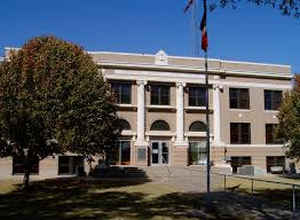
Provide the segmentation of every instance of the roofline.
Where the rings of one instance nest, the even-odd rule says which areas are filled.
[[[255,65],[271,66],[276,67],[280,67],[291,68],[291,65],[283,64],[262,63],[255,62],[241,61],[239,61],[225,60],[213,58],[209,58],[208,61],[212,61],[226,63],[246,64]],[[122,55],[141,56],[146,56],[155,57],[155,54],[151,54],[135,53],[118,52],[100,51],[87,51],[87,53],[92,54],[107,54]],[[202,57],[198,57],[180,56],[174,56],[166,55],[170,58],[175,58],[191,60],[191,59],[196,60],[204,61],[206,59]]]
[[[200,68],[183,66],[153,65],[149,64],[143,64],[121,63],[117,63],[105,62],[97,63],[97,64],[100,68],[117,69],[138,70],[159,71],[174,72],[197,73],[205,73],[205,69],[204,68]],[[266,73],[256,72],[250,72],[236,71],[226,70],[218,68],[219,69],[212,69],[208,70],[208,74],[213,75],[241,76],[252,77],[271,78],[276,79],[274,78],[283,79],[290,79],[294,78],[294,75],[290,73],[277,73],[269,72],[271,73],[265,72]]]

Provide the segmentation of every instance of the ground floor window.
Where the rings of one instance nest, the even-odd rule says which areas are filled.
[[[231,164],[233,171],[233,173],[237,173],[237,171],[238,167],[242,167],[244,165],[251,165],[251,157],[249,156],[242,156],[244,157],[238,156],[233,156],[235,157],[231,157]]]
[[[196,141],[194,142],[190,142],[189,145],[189,165],[201,165],[206,164],[207,160],[207,152],[206,141]]]
[[[22,174],[24,174],[24,170],[25,158],[23,157],[13,157],[13,167],[12,171],[13,175]],[[31,160],[31,163],[33,163],[32,168],[30,172],[32,174],[39,174],[39,162],[38,158]]]
[[[130,141],[118,141],[115,146],[110,150],[112,150],[111,155],[110,162],[111,164],[120,165],[129,165],[130,163],[130,159],[131,155],[130,150],[131,152],[130,145]]]
[[[59,156],[58,161],[58,174],[61,175],[79,175],[79,174],[84,172],[84,158],[81,156]]]
[[[285,168],[285,157],[283,156],[267,156],[266,159],[266,165],[268,174],[270,171],[271,173],[271,167],[282,167],[282,170],[286,169]]]

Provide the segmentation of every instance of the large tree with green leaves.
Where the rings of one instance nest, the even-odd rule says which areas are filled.
[[[277,131],[277,136],[284,139],[286,143],[285,148],[287,156],[292,159],[300,160],[300,90],[296,88],[293,90],[285,93],[284,97],[281,103],[278,116],[279,121],[279,125]]]
[[[24,182],[27,187],[34,159],[41,160],[51,155],[68,151],[80,154],[89,159],[94,155],[103,151],[104,144],[113,142],[119,136],[118,119],[113,97],[107,84],[90,56],[79,46],[52,36],[44,36],[31,39],[20,50],[12,51],[9,57],[0,65],[0,134],[1,138],[0,145],[0,157],[15,156],[24,158],[25,166]]]

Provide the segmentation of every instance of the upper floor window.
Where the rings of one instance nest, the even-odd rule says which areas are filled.
[[[264,92],[265,110],[278,110],[279,107],[281,102],[282,95],[282,91],[269,90],[265,90]]]
[[[115,98],[116,103],[121,104],[131,104],[131,84],[129,83],[111,83],[112,92],[114,93],[116,100]]]
[[[206,106],[206,91],[207,91],[205,87],[189,87],[189,106]]]
[[[189,131],[196,132],[205,132],[207,129],[207,127],[205,123],[201,121],[196,121],[192,123],[189,128]]]
[[[170,103],[170,86],[164,85],[152,85],[151,88],[151,105],[169,105]]]
[[[266,144],[283,144],[283,140],[279,138],[277,138],[275,133],[276,131],[276,127],[279,125],[277,124],[266,124],[265,129],[266,127]]]
[[[230,104],[230,108],[237,109],[249,109],[249,89],[245,88],[230,88],[229,90]]]
[[[250,123],[230,123],[230,143],[233,144],[251,144],[251,132]]]
[[[150,130],[159,131],[169,131],[170,129],[169,124],[166,122],[162,120],[158,120],[154,122],[153,122],[151,126]]]

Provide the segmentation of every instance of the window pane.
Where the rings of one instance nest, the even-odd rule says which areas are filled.
[[[127,83],[111,83],[111,85],[112,91],[115,96],[115,99],[116,103],[121,104],[130,104],[131,102],[131,84]]]
[[[231,88],[229,89],[230,103],[230,108],[247,109],[249,109],[249,90],[245,88]]]
[[[230,136],[231,144],[250,144],[251,142],[251,134],[250,123],[230,123]]]
[[[170,88],[169,86],[157,85],[152,85],[151,88],[151,105],[169,105],[170,95]]]
[[[206,89],[203,87],[190,87],[189,90],[189,106],[205,106],[206,104]]]
[[[282,95],[282,91],[265,90],[264,92],[265,100],[265,110],[278,110],[279,107],[281,102]]]

